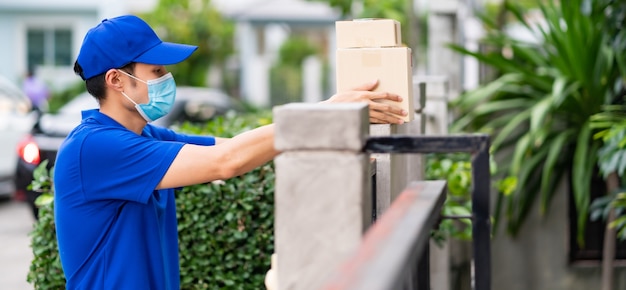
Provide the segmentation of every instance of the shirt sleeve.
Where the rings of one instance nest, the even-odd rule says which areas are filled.
[[[191,135],[178,133],[172,130],[165,128],[148,124],[144,130],[144,135],[151,136],[157,139],[162,140],[174,141],[181,142],[187,144],[200,145],[207,146],[211,146],[215,145],[215,139],[213,136]]]
[[[146,203],[154,190],[165,174],[178,153],[185,144],[181,142],[171,141],[164,141],[136,134],[127,130],[117,129],[95,131],[86,138],[80,152],[80,165],[84,192],[86,200],[120,199]]]
[[[211,146],[215,145],[215,138],[211,136],[189,135],[182,134],[178,134],[177,137],[177,141],[182,142],[188,144]]]

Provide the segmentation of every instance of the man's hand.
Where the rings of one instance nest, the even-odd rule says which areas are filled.
[[[370,123],[389,124],[403,124],[405,121],[397,116],[405,116],[409,113],[396,106],[378,102],[376,100],[389,100],[399,102],[403,101],[401,97],[394,94],[383,92],[372,92],[378,84],[378,80],[373,82],[365,84],[355,88],[351,91],[344,92],[336,94],[324,102],[334,103],[357,102],[367,102],[369,107],[369,113]]]

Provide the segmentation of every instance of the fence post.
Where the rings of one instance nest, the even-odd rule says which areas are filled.
[[[448,111],[449,93],[449,82],[447,76],[420,75],[414,77],[413,81],[414,85],[419,86],[419,90],[425,104],[421,106],[422,119],[425,126],[423,130],[425,135],[447,135],[450,119]],[[430,243],[430,265],[432,285],[430,290],[451,290],[451,268],[459,269],[465,260],[469,264],[471,252],[468,247],[466,252],[461,251],[462,247],[457,245],[468,245],[462,242],[447,240],[439,245],[432,241]],[[451,255],[451,248],[458,249],[459,254]],[[454,263],[455,267],[451,266],[451,258],[458,262]]]
[[[292,104],[276,107],[274,111],[274,119],[276,126],[275,147],[283,153],[275,159],[276,175],[275,204],[275,248],[278,258],[278,289],[287,290],[317,289],[334,269],[359,246],[363,234],[371,219],[371,204],[367,207],[371,198],[370,162],[368,154],[362,152],[369,129],[367,105],[360,103],[350,104]]]
[[[401,154],[394,155],[387,153],[375,153],[371,156],[376,159],[376,216],[379,217],[388,209],[395,199],[407,185],[409,180],[407,169],[408,167],[407,155]],[[370,132],[372,136],[381,136],[406,135],[408,132],[410,123],[406,123],[401,125],[389,124],[374,124],[370,125]]]
[[[394,200],[405,188],[410,182],[425,179],[424,168],[425,168],[424,157],[420,154],[402,154],[394,155],[387,153],[376,153],[371,156],[376,159],[377,164],[376,171],[376,205],[377,207],[376,216],[381,216]],[[423,109],[425,105],[425,97],[426,84],[414,81],[413,85],[415,112],[409,112],[415,115],[414,120],[410,122],[400,125],[392,124],[374,124],[370,125],[370,135],[373,136],[416,135],[424,135],[426,120],[424,116]]]

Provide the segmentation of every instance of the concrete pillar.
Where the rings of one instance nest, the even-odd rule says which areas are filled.
[[[424,115],[425,134],[432,135],[444,135],[448,134],[448,127],[451,121],[450,115],[448,111],[448,104],[450,96],[450,92],[449,77],[442,75],[431,75],[427,76],[414,76],[414,83],[422,83],[426,85],[425,100],[425,104],[421,111]]]
[[[414,81],[413,82],[414,89],[413,90],[414,94],[415,114],[414,120],[409,124],[409,135],[425,135],[426,133],[425,129],[426,121],[423,111],[426,101],[426,96],[427,84]],[[425,160],[423,154],[410,154],[408,156],[409,160],[407,169],[410,174],[408,177],[408,182],[425,180]]]
[[[414,76],[414,84],[419,86],[422,98],[421,111],[425,134],[430,135],[447,135],[449,122],[448,111],[448,78],[445,76]],[[452,257],[451,252],[450,241],[446,241],[442,245],[438,245],[431,240],[429,249],[430,253],[431,290],[451,290],[451,262]],[[460,251],[457,256],[467,252]]]
[[[386,211],[394,200],[408,184],[409,174],[407,170],[408,165],[407,154],[376,153],[371,156],[376,159],[376,216],[379,217]],[[400,125],[392,124],[374,124],[370,125],[370,135],[376,136],[408,135],[411,122]]]
[[[458,12],[462,5],[462,0],[429,0],[429,10],[428,25],[429,29],[428,58],[428,66],[427,71],[429,75],[444,75],[448,76],[450,83],[450,88],[455,95],[460,92],[461,84],[462,61],[460,55],[446,46],[451,43],[459,43],[462,37],[459,28]]]
[[[397,196],[405,189],[409,182],[419,180],[424,180],[424,162],[422,154],[371,154],[376,160],[376,217],[381,216]],[[411,122],[405,123],[401,125],[391,124],[374,124],[370,125],[370,135],[375,136],[414,135],[423,135],[425,126],[424,115],[422,111],[425,104],[425,85],[414,81],[414,89],[415,119]]]
[[[283,153],[275,159],[276,177],[275,202],[275,247],[278,258],[278,290],[296,290],[317,289],[329,276],[329,271],[335,269],[358,247],[365,229],[370,224],[371,212],[367,200],[371,199],[370,159],[368,155],[361,152],[368,133],[368,116],[367,105],[362,103],[340,104],[305,104],[301,103],[281,106],[274,108],[274,119],[276,126],[275,147]]]

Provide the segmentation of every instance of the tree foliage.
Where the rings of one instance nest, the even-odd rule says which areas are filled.
[[[351,0],[316,0],[314,1],[326,2],[332,7],[334,7],[340,10],[344,18],[384,18],[398,20],[405,29],[402,29],[403,39],[407,39],[408,25],[407,0],[365,0],[359,1],[359,5],[354,5],[355,1]],[[360,6],[357,11],[354,6]]]
[[[227,57],[233,53],[233,43],[234,27],[233,23],[223,18],[221,14],[214,8],[209,0],[159,0],[158,4],[154,10],[140,16],[149,23],[164,41],[195,45],[199,47],[188,60],[168,68],[175,76],[179,85],[205,86],[209,66],[222,66]]]

